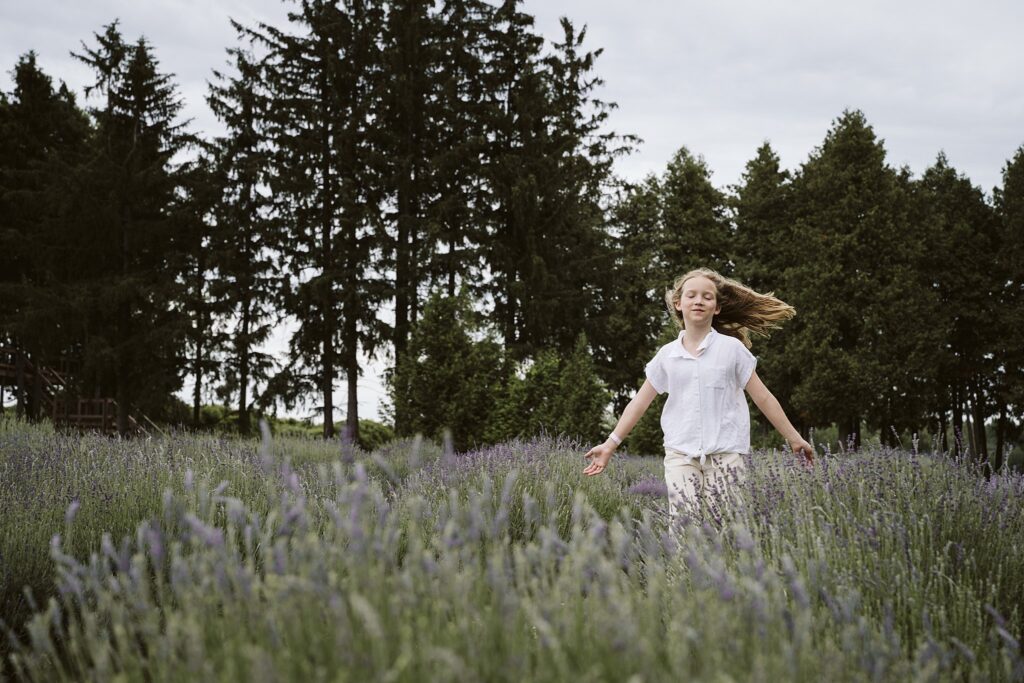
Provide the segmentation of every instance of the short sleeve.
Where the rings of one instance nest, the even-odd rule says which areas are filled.
[[[663,393],[668,389],[668,379],[667,372],[664,366],[662,354],[659,353],[645,366],[645,375],[659,395]]]
[[[742,343],[736,344],[736,353],[737,359],[734,366],[739,387],[744,389],[755,369],[758,360]]]

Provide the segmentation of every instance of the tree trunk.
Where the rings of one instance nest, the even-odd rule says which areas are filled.
[[[1003,452],[1005,445],[1005,438],[1007,415],[1007,404],[1000,402],[999,414],[996,429],[996,441],[994,457],[992,467],[995,472],[999,472],[1003,466]]]
[[[393,341],[396,361],[396,365],[405,354],[409,332],[410,280],[409,267],[410,255],[409,250],[410,224],[408,191],[401,187],[398,192],[397,203],[398,207],[397,225],[398,231],[396,249],[395,294],[395,321]]]
[[[419,225],[420,203],[414,194],[410,199],[409,205],[410,215],[410,244],[408,271],[409,321],[410,329],[418,322],[419,307],[418,288],[419,282],[419,265],[420,233]],[[413,184],[416,182],[414,167],[411,171]]]
[[[988,460],[987,434],[985,422],[984,399],[978,379],[976,377],[972,387],[972,395],[973,421],[975,433],[975,445],[976,449],[975,454],[978,460],[984,462]]]
[[[962,394],[959,382],[954,389],[954,397],[952,409],[952,428],[955,447],[955,455],[962,455],[964,447],[963,440],[963,423],[962,400]]]
[[[335,356],[332,339],[328,336],[323,341],[323,375],[322,379],[323,407],[323,435],[325,439],[330,439],[335,435],[333,416],[333,392],[335,376]]]
[[[127,434],[129,429],[129,387],[126,375],[128,364],[124,339],[130,339],[129,330],[131,323],[131,310],[125,294],[121,292],[118,306],[117,345],[115,375],[117,409],[117,430],[122,436]],[[122,283],[128,279],[131,252],[130,237],[130,228],[132,220],[130,207],[124,202],[121,211],[121,271]]]
[[[128,392],[123,374],[121,371],[117,372],[116,385],[117,417],[117,429],[120,435],[126,435],[129,429]]]
[[[320,130],[319,152],[320,158],[321,184],[319,188],[321,213],[320,218],[321,241],[320,268],[323,280],[320,285],[321,312],[324,324],[321,343],[322,357],[323,428],[324,439],[334,437],[333,408],[333,393],[335,378],[335,355],[334,342],[336,325],[334,283],[337,276],[333,274],[336,270],[335,253],[333,249],[334,199],[340,195],[335,179],[335,156],[332,144],[332,123],[335,113],[331,108],[327,72],[321,67],[318,72]]]
[[[28,404],[28,415],[30,420],[37,421],[41,418],[42,408],[42,399],[43,395],[41,370],[42,366],[37,357],[34,367],[34,372],[32,378],[30,397]]]
[[[193,425],[198,426],[200,422],[201,406],[201,393],[203,378],[204,363],[203,362],[203,345],[202,341],[197,341],[195,364],[194,370],[195,382],[193,393]]]
[[[26,414],[26,402],[28,389],[26,379],[26,360],[24,355],[19,348],[16,347],[15,354],[16,384],[16,409],[15,414],[18,419],[24,419]]]
[[[839,439],[843,448],[853,451],[859,450],[861,443],[861,437],[860,418],[857,416],[844,419],[838,423],[839,433]]]
[[[938,417],[939,427],[938,441],[939,441],[938,447],[940,452],[945,453],[948,448],[947,428],[948,428],[946,410],[941,410]]]
[[[251,312],[251,302],[245,301],[243,311],[239,365],[239,379],[238,428],[240,435],[247,436],[251,433],[251,422],[248,407],[248,396],[247,392],[249,377],[250,348],[249,335]]]
[[[358,444],[360,437],[359,431],[358,412],[357,386],[359,370],[355,347],[348,352],[348,361],[346,370],[348,391],[347,398],[346,434],[351,444]]]
[[[975,441],[975,430],[972,420],[973,412],[969,398],[969,391],[965,394],[964,404],[962,408],[964,416],[964,430],[966,441],[966,446],[968,451],[973,457],[977,457],[977,449]]]
[[[456,280],[455,255],[456,247],[454,238],[449,240],[449,257],[447,260],[447,292],[449,297],[454,297],[455,295]]]

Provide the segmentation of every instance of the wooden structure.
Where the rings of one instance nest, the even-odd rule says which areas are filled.
[[[111,398],[83,398],[78,395],[71,379],[73,367],[68,361],[62,361],[58,369],[34,364],[26,354],[16,347],[0,346],[0,387],[12,387],[20,406],[34,405],[39,416],[49,416],[56,427],[66,427],[87,430],[97,430],[107,433],[117,433],[117,402]],[[140,427],[133,417],[129,417],[129,430],[140,431]]]

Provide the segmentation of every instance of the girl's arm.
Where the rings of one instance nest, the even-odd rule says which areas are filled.
[[[757,375],[755,369],[746,385],[745,389],[755,404],[782,436],[794,453],[802,455],[808,463],[813,462],[814,451],[810,444],[804,440],[793,426],[785,414],[779,402],[768,389]]]
[[[657,393],[648,379],[642,386],[624,410],[613,432],[618,436],[620,440],[624,440],[650,405]],[[618,444],[609,437],[604,443],[591,449],[584,457],[591,460],[590,464],[584,469],[584,474],[589,475],[600,474],[605,469],[613,454]]]

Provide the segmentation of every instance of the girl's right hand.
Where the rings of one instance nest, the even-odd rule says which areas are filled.
[[[814,449],[807,441],[799,437],[795,437],[787,440],[788,444],[792,450],[794,454],[803,458],[803,464],[812,465],[814,460]]]
[[[606,442],[589,450],[584,457],[592,462],[584,469],[583,474],[590,476],[600,474],[604,471],[613,454],[615,449],[611,442]]]

